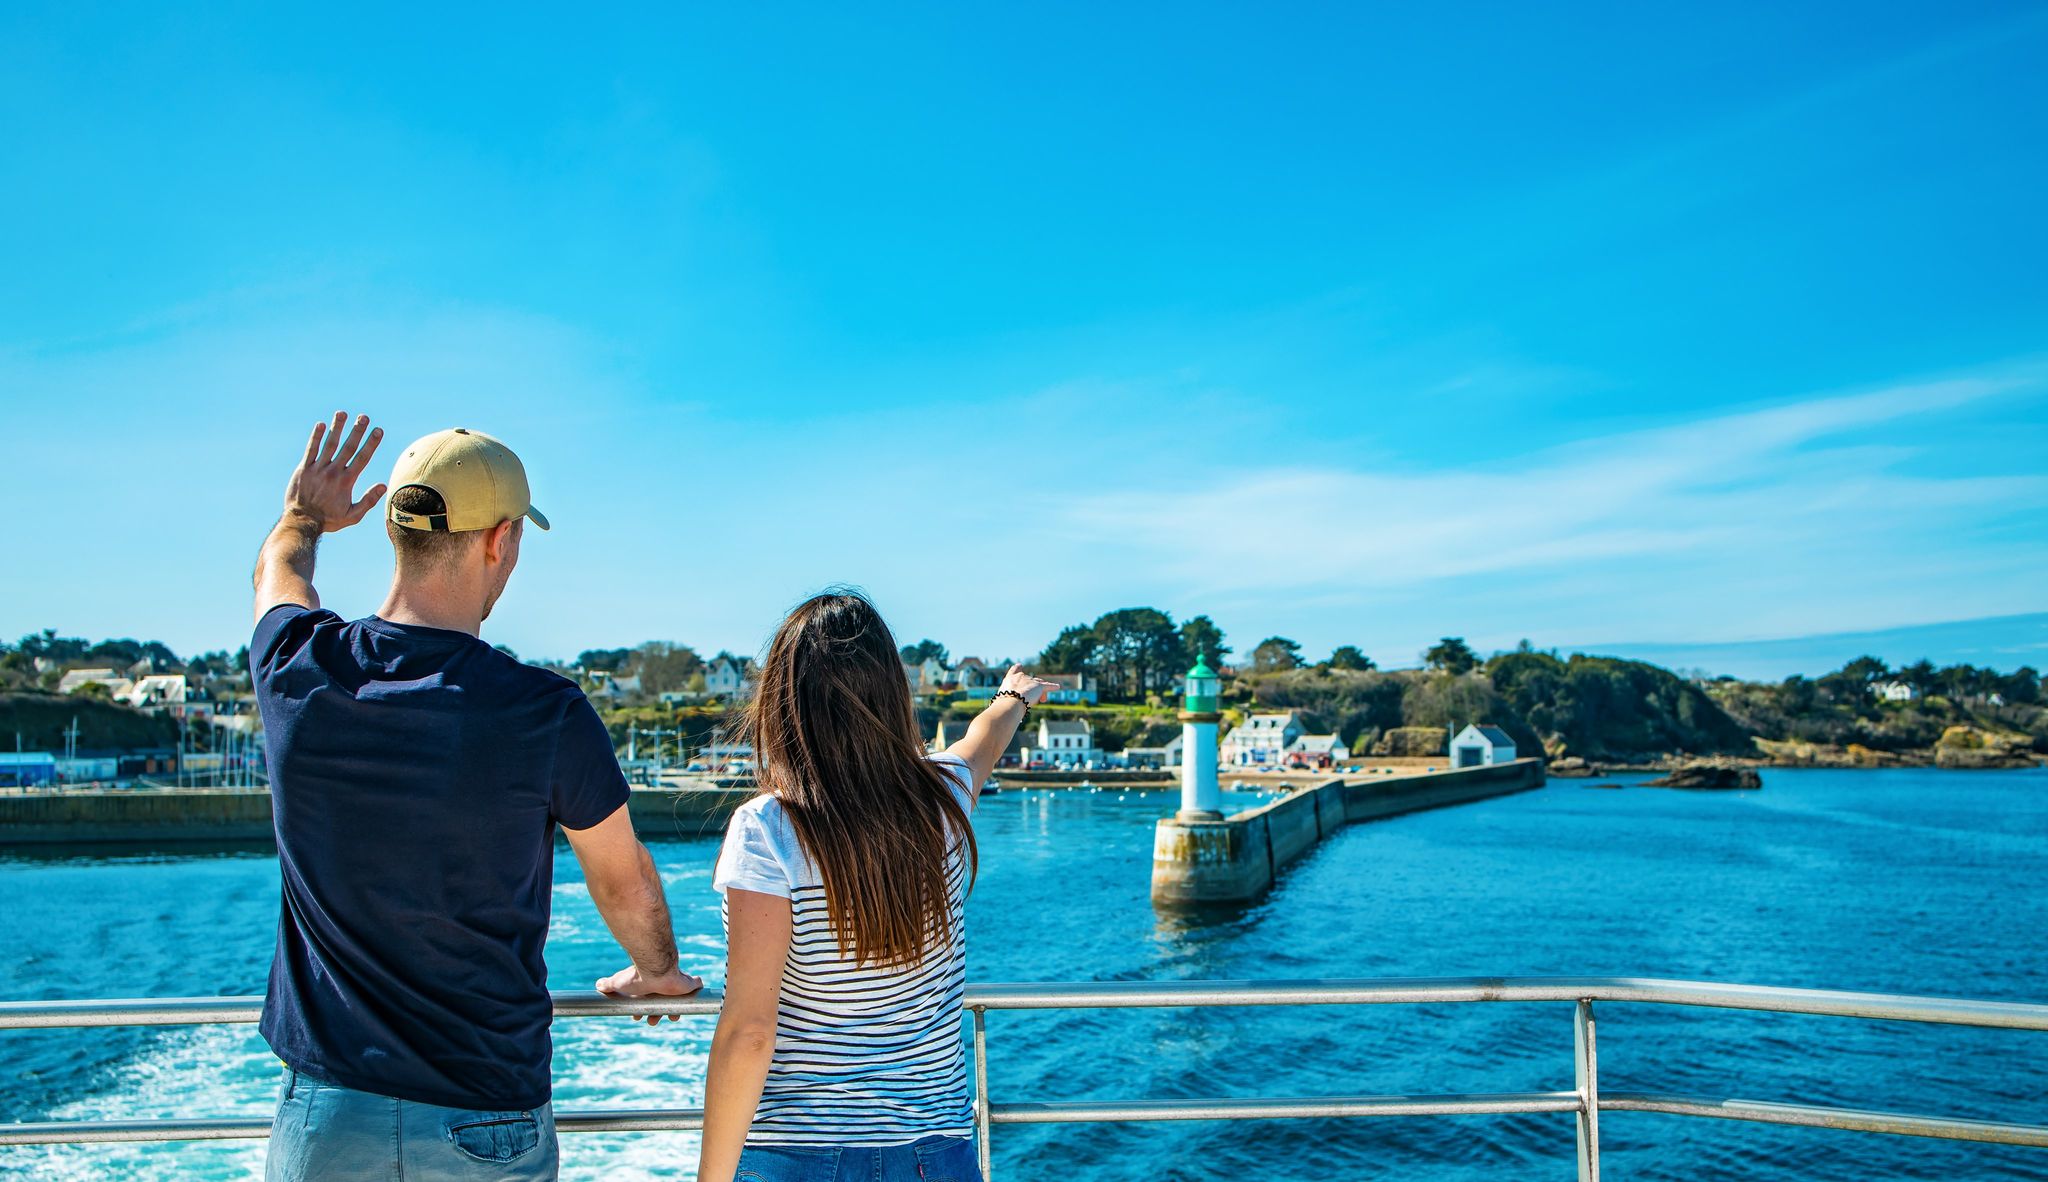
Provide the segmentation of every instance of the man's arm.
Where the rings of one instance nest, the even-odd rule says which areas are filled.
[[[356,524],[386,492],[383,483],[374,486],[359,500],[353,498],[353,488],[382,440],[382,429],[368,429],[368,416],[358,416],[345,440],[342,433],[347,421],[346,412],[336,412],[332,422],[314,426],[304,456],[288,480],[283,513],[260,549],[254,575],[254,616],[259,621],[271,608],[288,603],[316,609],[320,601],[312,583],[319,536]]]
[[[703,987],[700,979],[678,971],[678,957],[663,887],[651,855],[633,833],[628,806],[623,804],[606,819],[585,830],[563,829],[584,871],[591,897],[612,935],[633,961],[630,968],[595,983],[600,992],[630,998],[688,995]],[[650,1026],[659,1023],[659,1015],[648,1018]]]

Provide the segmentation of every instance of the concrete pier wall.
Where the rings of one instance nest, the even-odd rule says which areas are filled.
[[[1322,839],[1346,824],[1493,798],[1539,787],[1544,781],[1542,761],[1526,759],[1503,765],[1437,772],[1372,781],[1333,780],[1219,821],[1160,820],[1156,826],[1151,894],[1156,904],[1244,903],[1265,893],[1283,868],[1313,850]]]
[[[124,845],[167,846],[182,844],[268,842],[274,837],[268,791],[114,791],[36,792],[0,795],[0,846]],[[635,828],[645,840],[670,840],[719,835],[732,811],[752,795],[751,790],[709,788],[688,790],[634,789],[628,804]]]
[[[242,842],[270,840],[272,833],[270,797],[267,791],[118,791],[39,792],[0,796],[0,846],[63,844],[114,844],[171,841],[196,842]]]

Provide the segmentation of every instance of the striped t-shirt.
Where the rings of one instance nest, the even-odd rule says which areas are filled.
[[[774,796],[762,794],[735,811],[713,877],[717,890],[739,889],[784,896],[792,902],[792,939],[781,987],[775,1049],[748,1141],[791,1144],[902,1144],[935,1134],[972,1137],[972,1117],[961,1028],[965,970],[964,915],[965,857],[962,843],[955,841],[947,866],[951,940],[930,948],[916,965],[881,968],[842,956],[831,928],[821,874],[804,853],[787,814]],[[933,759],[965,808],[971,811],[976,797],[965,762],[944,754]]]

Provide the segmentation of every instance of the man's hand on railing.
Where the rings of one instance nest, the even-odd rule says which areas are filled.
[[[688,996],[702,989],[703,981],[674,967],[663,973],[651,975],[636,965],[595,982],[596,989],[607,996],[630,1000],[654,997]],[[680,1021],[680,1014],[644,1015],[644,1020],[651,1026],[658,1026],[664,1016],[673,1021]]]

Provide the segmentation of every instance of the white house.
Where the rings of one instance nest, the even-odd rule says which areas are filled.
[[[741,696],[749,687],[747,662],[743,659],[721,656],[714,660],[704,671],[706,695],[730,699]]]
[[[1449,748],[1451,763],[1454,768],[1465,768],[1509,763],[1516,758],[1516,746],[1512,739],[1498,727],[1484,724],[1476,724],[1465,727],[1452,741]]]
[[[1044,679],[1055,683],[1059,687],[1050,691],[1044,701],[1056,704],[1097,704],[1098,692],[1096,678],[1085,674],[1043,674]]]
[[[183,674],[150,674],[136,680],[126,699],[129,704],[144,710],[172,709],[174,713],[181,713],[187,699],[188,687]]]
[[[1261,713],[1251,715],[1244,724],[1232,729],[1222,740],[1220,753],[1223,763],[1237,765],[1275,765],[1281,762],[1284,754],[1306,731],[1293,711],[1279,713]]]
[[[1040,719],[1035,744],[1027,746],[1021,754],[1025,762],[1041,761],[1053,765],[1078,765],[1101,760],[1103,754],[1093,743],[1091,723],[1084,719]]]
[[[1327,767],[1349,759],[1349,750],[1342,742],[1338,734],[1320,735],[1303,734],[1284,750],[1285,760],[1288,764],[1312,767]]]
[[[1881,700],[1888,702],[1909,702],[1915,700],[1919,695],[1918,691],[1911,685],[1905,682],[1893,680],[1874,683],[1870,688],[1870,692]]]
[[[638,696],[642,691],[641,677],[637,674],[630,676],[621,676],[599,672],[594,674],[598,683],[591,696],[607,701],[616,702],[629,697]]]
[[[967,697],[973,698],[990,697],[1000,687],[1004,675],[1003,671],[992,667],[976,657],[966,657],[951,671],[953,680]]]
[[[57,686],[57,692],[65,694],[74,693],[88,684],[105,684],[111,689],[114,684],[122,680],[112,668],[84,668],[67,671],[61,677]]]
[[[955,683],[953,671],[935,657],[927,657],[923,662],[915,664],[905,662],[903,666],[906,679],[914,696],[938,693],[941,687]]]
[[[1178,767],[1181,761],[1184,740],[1182,734],[1177,733],[1163,746],[1146,747],[1136,746],[1128,747],[1122,752],[1119,766],[1134,769],[1162,769]]]
[[[933,739],[928,744],[928,751],[936,755],[965,738],[970,722],[946,718],[942,718],[937,725]]]

